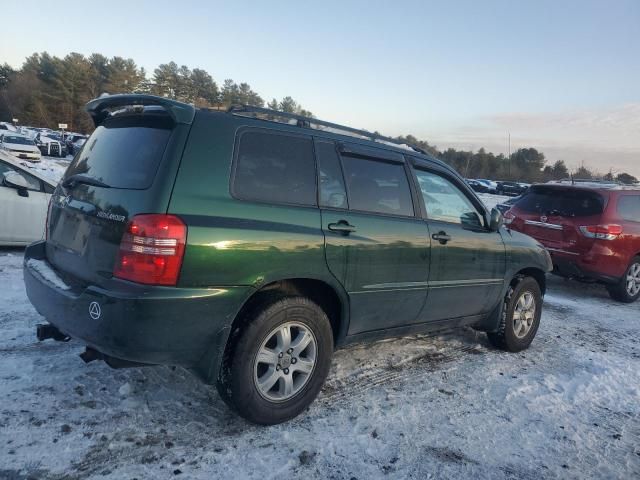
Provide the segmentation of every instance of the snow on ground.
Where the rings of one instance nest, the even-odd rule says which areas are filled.
[[[628,479],[640,476],[640,305],[615,304],[601,288],[551,278],[541,328],[530,350],[514,355],[490,349],[484,335],[469,329],[435,337],[414,336],[347,348],[336,352],[330,376],[318,400],[303,415],[286,424],[267,428],[251,425],[231,413],[213,389],[200,383],[185,370],[159,366],[115,371],[99,361],[86,365],[76,356],[84,349],[80,343],[36,342],[34,326],[43,321],[28,302],[21,279],[22,251],[0,249],[0,478],[16,479],[249,478],[373,479],[378,478],[489,478],[493,479],[584,478]]]

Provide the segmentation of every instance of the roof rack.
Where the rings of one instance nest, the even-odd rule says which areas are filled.
[[[586,179],[574,178],[566,178],[559,180],[552,180],[546,183],[559,183],[582,184],[594,184],[617,185],[621,185],[622,183],[615,180],[596,179],[592,179],[584,178]]]
[[[332,130],[336,133],[361,138],[368,139],[376,142],[393,144],[395,146],[404,146],[416,152],[426,155],[428,155],[426,151],[414,145],[375,133],[349,127],[338,124],[320,120],[310,117],[261,107],[233,104],[226,111],[237,115],[248,114],[249,117],[272,121],[278,121],[273,117],[280,117],[285,119],[296,120],[297,127],[312,128],[324,127]]]

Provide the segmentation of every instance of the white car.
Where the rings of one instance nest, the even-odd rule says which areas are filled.
[[[17,159],[0,151],[0,246],[20,246],[27,245],[44,237],[48,205],[56,183],[36,171],[28,172],[28,167],[22,166]]]
[[[7,122],[0,122],[0,130],[2,130],[12,132],[16,132],[18,131],[16,127],[13,125]]]
[[[1,148],[8,153],[22,159],[28,160],[34,162],[41,162],[41,154],[40,150],[36,145],[34,141],[22,135],[11,133],[6,133],[1,135],[0,136],[0,148]]]

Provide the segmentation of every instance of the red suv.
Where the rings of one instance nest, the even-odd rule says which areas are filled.
[[[640,298],[640,187],[611,184],[558,182],[534,185],[527,192],[505,215],[505,223],[509,228],[526,234],[536,239],[546,247],[550,253],[554,264],[554,273],[579,280],[600,282],[605,285],[611,297],[619,301],[630,303]]]

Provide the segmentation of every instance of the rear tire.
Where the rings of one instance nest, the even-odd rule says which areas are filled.
[[[640,298],[640,255],[633,258],[619,283],[613,285],[609,285],[606,287],[611,298],[624,303],[630,303],[634,302]]]
[[[305,297],[284,297],[253,311],[244,329],[236,339],[219,381],[218,388],[224,401],[241,416],[254,423],[266,425],[278,424],[294,418],[309,406],[317,396],[329,371],[333,349],[333,335],[329,319],[321,307]]]
[[[518,352],[528,348],[535,336],[539,327],[542,308],[542,294],[538,283],[533,277],[520,277],[510,287],[505,298],[500,325],[496,332],[488,332],[487,335],[490,342],[494,347],[511,352]]]

